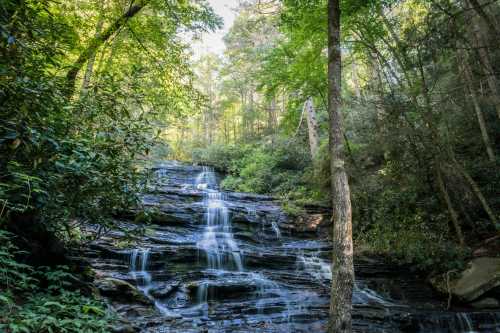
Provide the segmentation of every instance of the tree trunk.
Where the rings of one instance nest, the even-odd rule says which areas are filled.
[[[356,62],[354,60],[351,67],[352,79],[354,87],[355,94],[358,101],[358,102],[361,101],[362,97],[360,85],[358,75]]]
[[[478,0],[467,0],[468,4],[473,8],[476,13],[484,22],[488,28],[490,32],[492,38],[496,40],[497,36],[500,36],[500,34],[496,27],[495,23],[493,21],[486,12],[483,7],[484,6],[480,4]]]
[[[328,326],[328,333],[352,333],[352,319],[351,315],[352,305],[352,294],[354,282],[352,229],[352,213],[350,197],[350,190],[345,166],[344,147],[342,132],[341,103],[341,60],[340,37],[340,0],[328,0],[328,105],[330,129],[330,144],[333,212],[333,254],[332,281],[330,307],[330,318]]]
[[[437,180],[439,189],[445,202],[453,224],[458,240],[461,246],[465,245],[465,243],[461,227],[458,219],[458,215],[454,208],[450,197],[445,185],[442,175],[441,170],[439,170],[439,166],[436,166]]]
[[[312,98],[309,97],[304,104],[304,108],[307,116],[308,132],[311,156],[313,161],[317,155],[319,148],[319,137],[317,117]]]
[[[268,132],[269,134],[273,134],[275,131],[277,124],[276,109],[277,111],[276,102],[276,98],[277,97],[273,96],[270,102],[269,108],[268,111],[268,122],[267,126]]]
[[[97,50],[101,46],[116,32],[120,29],[133,17],[150,2],[148,0],[138,0],[137,2],[129,6],[128,10],[101,34],[91,39],[88,45],[80,54],[77,60],[71,66],[66,76],[67,86],[67,93],[70,97],[74,92],[77,76],[83,66]]]
[[[85,94],[88,88],[93,72],[95,60],[97,52],[97,50],[94,50],[87,62],[87,65],[82,84],[81,91],[82,94]],[[103,2],[96,27],[94,38],[98,38],[102,30],[104,22],[104,14],[103,16],[104,8],[104,4]]]
[[[462,58],[462,70],[467,88],[469,92],[479,125],[482,137],[486,150],[488,157],[491,162],[495,162],[496,160],[494,151],[492,147],[483,113],[479,104],[476,93],[474,88],[472,72],[466,56],[465,57],[465,52],[460,52],[460,58]]]
[[[500,94],[498,90],[498,82],[491,62],[483,32],[479,23],[476,18],[472,18],[472,26],[474,37],[475,42],[474,44],[478,51],[480,60],[482,64],[481,67],[485,76],[497,114],[497,116],[500,120]]]
[[[497,224],[497,220],[496,216],[491,208],[488,203],[486,199],[478,185],[464,168],[460,165],[453,155],[452,157],[455,167],[458,171],[463,177],[469,185],[474,193],[496,229],[498,229]]]

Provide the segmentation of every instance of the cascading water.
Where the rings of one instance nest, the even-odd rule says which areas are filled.
[[[140,290],[147,295],[152,282],[151,274],[147,270],[148,261],[149,257],[150,249],[133,249],[130,254],[130,273],[137,282],[137,285]],[[139,266],[139,270],[137,269]]]
[[[159,301],[154,298],[150,293],[152,286],[152,276],[148,270],[148,266],[150,251],[149,247],[142,249],[135,249],[130,252],[130,273],[136,282],[137,288],[153,302],[155,306],[162,314],[167,315],[172,315],[171,311],[166,307]]]
[[[275,233],[277,239],[280,239],[281,237],[281,233],[279,228],[276,222],[274,221],[272,221],[271,224],[271,226],[273,230]]]
[[[231,231],[228,208],[225,206],[224,197],[221,192],[207,188],[206,191],[204,204],[206,208],[205,219],[205,228],[201,239],[197,244],[198,248],[205,252],[207,259],[207,264],[209,269],[227,270],[232,268],[233,265],[239,271],[243,271],[243,266],[240,251]]]
[[[225,203],[225,199],[224,194],[217,189],[216,177],[214,171],[204,166],[204,169],[197,177],[195,181],[196,188],[204,191],[205,225],[201,240],[197,242],[198,249],[204,252],[207,260],[207,269],[214,270],[221,272],[235,270],[241,272],[243,271],[243,266],[241,254],[238,246],[233,237],[229,216],[229,211]],[[209,283],[205,282],[199,285],[198,296],[198,302],[203,303],[207,302]]]
[[[151,232],[140,240],[141,247],[128,252],[128,275],[133,278],[137,286],[156,306],[159,312],[149,318],[141,315],[147,323],[142,326],[143,333],[175,332],[194,333],[205,332],[263,332],[267,333],[298,332],[324,332],[328,313],[329,292],[331,281],[330,245],[327,239],[296,231],[272,198],[245,193],[220,192],[216,174],[209,168],[164,163],[154,170],[158,179],[151,193],[144,195],[143,202],[146,206],[158,208],[163,215],[161,222],[148,226]],[[500,332],[500,312],[464,312],[440,311],[438,307],[411,308],[424,303],[418,298],[409,298],[410,302],[402,298],[400,286],[408,288],[405,283],[392,288],[392,280],[385,276],[385,267],[377,268],[378,261],[369,259],[359,267],[364,274],[357,275],[353,296],[355,332],[360,332],[483,333]],[[112,270],[112,275],[121,276],[112,257],[110,261],[97,269]],[[409,295],[421,294],[421,284],[410,283]],[[97,263],[103,263],[107,254],[101,253]],[[126,224],[130,229],[135,228],[136,224]],[[105,246],[112,249],[116,241]],[[426,302],[430,297],[427,293],[423,298]],[[128,303],[122,309],[131,309]],[[115,235],[120,240],[121,231]]]

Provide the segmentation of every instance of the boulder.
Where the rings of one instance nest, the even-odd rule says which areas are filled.
[[[309,214],[300,215],[293,219],[289,219],[288,223],[284,224],[284,228],[290,229],[292,232],[317,233],[321,231],[321,229],[330,224],[331,222],[330,216],[326,214],[316,213],[307,213]]]
[[[113,278],[107,277],[107,278],[96,280],[95,283],[96,286],[102,295],[113,299],[122,301],[130,303],[138,303],[148,305],[152,304],[152,301],[145,296],[144,294],[131,284],[125,281]]]
[[[500,308],[500,303],[497,299],[490,297],[486,297],[471,303],[471,306],[476,309],[495,309]]]
[[[467,269],[449,281],[449,291],[445,276],[431,279],[431,282],[436,289],[441,292],[447,294],[449,292],[456,298],[465,302],[471,302],[477,299],[489,291],[500,285],[500,258],[483,257],[474,259],[468,263]]]
[[[179,281],[173,281],[152,289],[150,291],[151,296],[155,297],[156,298],[166,298],[170,296],[180,288],[181,282]]]
[[[124,325],[118,325],[112,328],[111,331],[113,333],[136,333],[140,331],[141,330],[137,328],[127,324],[122,324]]]

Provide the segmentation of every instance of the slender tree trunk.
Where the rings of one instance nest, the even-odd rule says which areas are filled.
[[[488,28],[492,37],[492,38],[496,39],[500,34],[493,20],[489,17],[488,13],[484,10],[483,5],[480,4],[478,0],[467,0],[467,3],[473,8],[477,15],[481,18]]]
[[[498,90],[498,82],[492,65],[490,60],[490,56],[487,47],[486,39],[479,23],[476,18],[472,18],[472,27],[474,36],[475,46],[477,48],[480,60],[482,64],[481,67],[486,78],[486,81],[491,94],[492,100],[497,113],[497,116],[500,120],[500,94]]]
[[[350,191],[347,174],[345,168],[345,163],[341,109],[341,59],[340,36],[340,0],[328,0],[328,105],[330,129],[330,143],[333,215],[333,254],[332,281],[330,307],[330,318],[328,326],[328,333],[352,333],[352,294],[354,283],[353,248],[352,235],[352,213],[350,197]]]
[[[308,129],[308,133],[310,149],[312,159],[314,160],[317,155],[319,148],[319,137],[317,117],[312,98],[310,96],[306,101],[304,105],[305,113],[306,111]]]
[[[97,50],[94,51],[90,56],[87,62],[87,65],[82,84],[81,90],[81,94],[85,94],[88,88],[93,73],[95,60],[96,58]],[[103,26],[104,22],[104,6],[105,2],[103,1],[101,4],[101,12],[99,13],[99,17],[97,23],[95,32],[94,39],[98,38],[102,31]]]
[[[273,134],[275,130],[276,126],[276,108],[277,110],[276,103],[276,98],[274,95],[272,99],[271,99],[268,111],[268,126],[267,126],[269,135],[270,134]]]
[[[91,39],[88,45],[80,54],[77,60],[71,66],[66,75],[67,87],[67,93],[70,97],[74,92],[77,76],[83,66],[96,51],[100,47],[116,32],[124,26],[125,24],[148,4],[150,0],[139,0],[128,7],[128,10],[99,35]]]
[[[358,101],[361,101],[362,97],[360,85],[358,75],[356,62],[353,62],[351,67],[352,79],[354,87],[355,94]]]
[[[249,110],[249,129],[250,137],[253,138],[255,134],[254,125],[255,125],[254,120],[254,95],[253,86],[250,91]]]
[[[458,219],[458,215],[454,208],[450,197],[445,185],[442,175],[441,170],[439,170],[439,166],[436,166],[437,170],[436,171],[437,181],[439,189],[446,204],[449,213],[459,242],[462,247],[465,243],[461,227]]]
[[[478,101],[473,82],[473,77],[471,69],[466,56],[465,57],[465,52],[460,52],[460,56],[462,59],[462,70],[467,88],[470,95],[471,99],[476,115],[480,129],[481,134],[486,150],[488,157],[491,162],[495,162],[496,160],[495,154],[490,140],[484,116]]]
[[[497,224],[497,219],[492,209],[489,205],[486,199],[478,185],[469,174],[465,169],[465,168],[461,166],[455,158],[453,153],[452,158],[454,166],[466,181],[469,185],[473,192],[476,196],[484,210],[487,214],[496,229],[498,229]]]

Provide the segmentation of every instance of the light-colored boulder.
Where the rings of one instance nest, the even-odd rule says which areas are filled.
[[[478,309],[495,309],[500,308],[500,302],[496,299],[491,297],[487,297],[479,300],[472,303],[471,304],[472,307]]]
[[[444,293],[450,292],[453,296],[462,301],[467,302],[471,302],[477,299],[487,292],[500,285],[500,258],[483,257],[474,259],[468,263],[467,268],[457,276],[451,279],[448,284],[443,276],[431,280],[432,284],[440,291]]]

